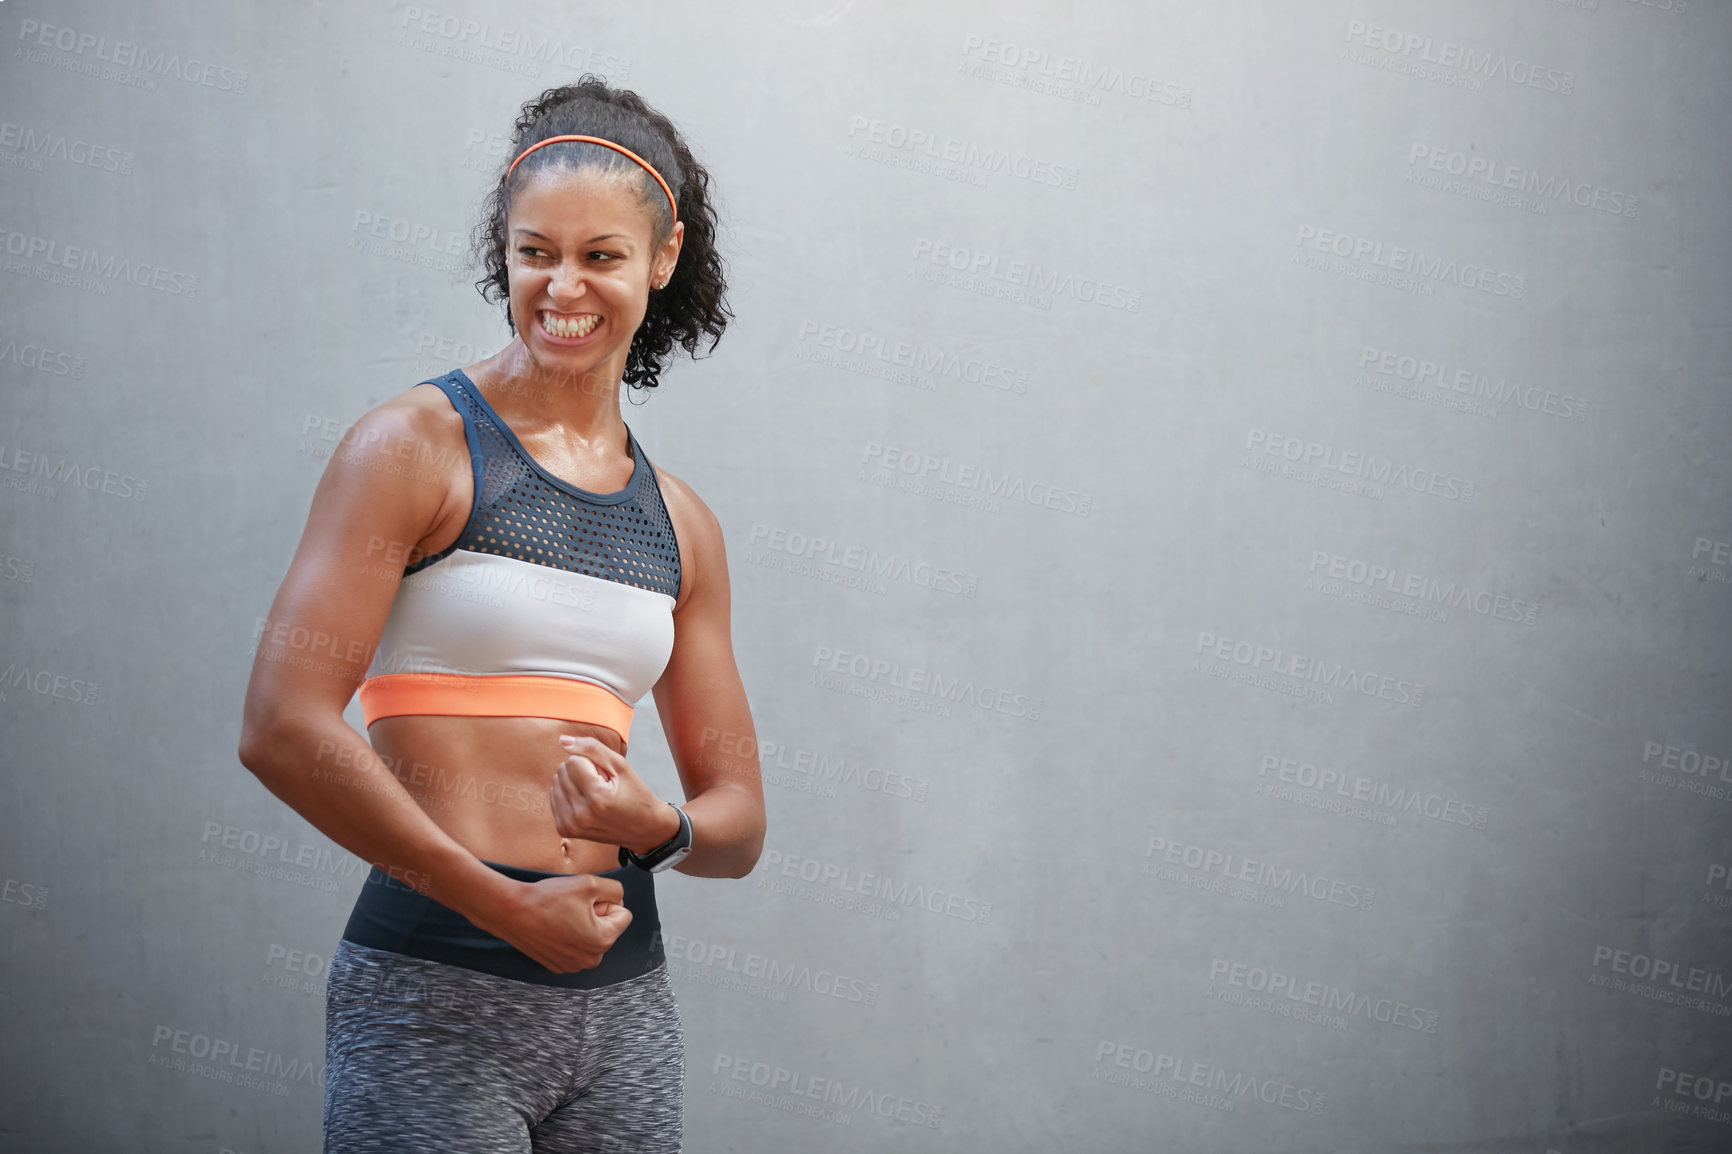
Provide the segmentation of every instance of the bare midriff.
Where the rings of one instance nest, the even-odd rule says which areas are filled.
[[[548,792],[559,766],[569,755],[558,740],[564,734],[593,736],[623,755],[625,744],[616,732],[603,726],[546,718],[409,715],[378,718],[368,730],[370,744],[436,825],[478,858],[500,863],[556,873],[596,873],[618,868],[618,846],[560,836],[555,826]]]

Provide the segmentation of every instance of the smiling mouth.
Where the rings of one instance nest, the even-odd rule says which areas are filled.
[[[569,316],[555,313],[545,310],[538,310],[538,318],[543,328],[552,336],[570,339],[582,338],[590,334],[602,319],[597,314],[580,314]]]

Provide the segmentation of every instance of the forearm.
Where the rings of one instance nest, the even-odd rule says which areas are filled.
[[[765,816],[761,801],[744,788],[733,784],[720,784],[705,790],[681,805],[691,822],[693,842],[691,851],[674,869],[693,876],[738,878],[746,876],[755,865],[761,852],[765,828]]]
[[[242,745],[242,761],[264,786],[341,847],[482,926],[508,902],[516,882],[481,862],[433,821],[361,735],[338,716],[280,723],[263,736],[249,736]]]

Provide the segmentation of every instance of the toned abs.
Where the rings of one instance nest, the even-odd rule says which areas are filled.
[[[549,790],[558,767],[568,755],[558,740],[561,735],[593,736],[624,756],[627,744],[611,728],[577,721],[529,717],[403,715],[378,718],[368,730],[369,742],[388,768],[439,827],[478,858],[550,872],[595,873],[618,868],[618,846],[559,836],[551,812]],[[448,491],[435,522],[409,554],[409,561],[442,552],[458,541],[473,504],[473,481],[463,421],[436,389],[428,385],[417,399],[438,415],[439,432],[430,457],[450,464],[438,472]],[[576,487],[609,493],[625,487],[634,464],[625,458],[601,470],[581,464],[546,438],[518,431],[519,440],[545,469]],[[479,386],[489,379],[480,365],[467,371]],[[677,537],[679,516],[669,508]]]

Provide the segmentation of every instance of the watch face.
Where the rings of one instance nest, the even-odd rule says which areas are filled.
[[[692,837],[689,817],[676,805],[681,821],[680,828],[669,841],[642,856],[632,855],[622,847],[622,865],[629,855],[630,860],[641,868],[654,872],[660,872],[675,865],[690,852]]]

